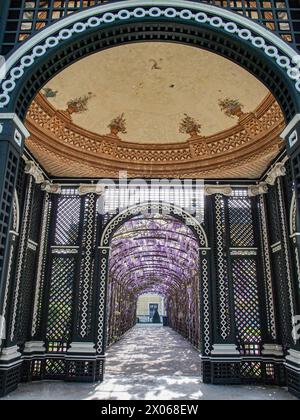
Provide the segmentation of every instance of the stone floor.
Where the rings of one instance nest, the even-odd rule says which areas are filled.
[[[11,400],[30,400],[35,399],[45,400],[50,399],[63,400],[180,400],[184,399],[195,400],[239,400],[243,399],[256,400],[290,400],[295,399],[284,389],[273,387],[229,386],[217,386],[202,384],[200,376],[200,362],[199,353],[191,347],[189,343],[171,329],[159,326],[136,326],[108,351],[105,380],[100,384],[86,384],[66,383],[51,381],[37,382],[30,384],[21,384],[17,390],[4,399]]]

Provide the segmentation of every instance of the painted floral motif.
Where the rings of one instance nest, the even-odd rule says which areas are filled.
[[[67,103],[67,111],[70,115],[74,113],[83,113],[87,111],[88,109],[88,103],[92,97],[96,96],[91,93],[93,92],[89,92],[88,94],[83,96],[72,99]]]
[[[199,135],[202,127],[200,123],[199,123],[193,118],[187,114],[184,114],[184,118],[182,120],[180,124],[179,131],[181,133],[186,133],[190,135],[192,137],[191,138],[200,136]]]
[[[123,112],[122,114],[116,117],[112,120],[108,126],[109,129],[110,127],[111,133],[112,135],[117,136],[119,132],[120,133],[126,134],[127,132],[127,126],[125,117]]]
[[[235,116],[241,117],[244,114],[242,110],[244,106],[236,99],[224,98],[226,99],[220,99],[219,102],[219,106],[222,112],[223,111],[228,117],[232,118]]]
[[[55,91],[51,88],[48,88],[46,86],[43,90],[43,95],[47,98],[55,98],[57,96],[58,92],[59,91]]]

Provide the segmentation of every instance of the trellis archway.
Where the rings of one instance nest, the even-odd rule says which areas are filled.
[[[201,351],[206,355],[210,354],[211,346],[211,307],[209,299],[211,292],[209,283],[211,251],[206,233],[201,223],[189,213],[175,205],[169,203],[154,202],[150,203],[143,203],[131,207],[116,215],[113,219],[109,221],[102,233],[100,243],[100,265],[101,269],[99,290],[100,292],[100,299],[98,315],[98,325],[97,329],[98,333],[97,344],[97,348],[100,355],[105,353],[106,322],[107,298],[107,291],[110,251],[110,245],[115,233],[125,223],[139,215],[142,215],[150,211],[159,214],[168,214],[189,228],[196,239],[198,243],[199,259],[199,263],[201,267],[199,280],[200,290],[200,299],[201,315],[200,313],[202,335],[201,346]]]
[[[196,348],[200,348],[200,316],[199,312],[200,286],[199,240],[190,228],[180,220],[168,214],[146,214],[142,213],[127,220],[114,232],[110,245],[109,269],[108,278],[107,316],[108,332],[107,343],[110,345],[121,338],[123,334],[135,324],[138,316],[147,314],[146,307],[144,312],[136,312],[139,295],[150,293],[164,297],[166,312],[168,319],[168,325],[178,332],[191,342]]]
[[[281,107],[288,125],[282,137],[287,140],[296,191],[296,202],[300,201],[300,181],[299,177],[300,159],[299,141],[300,103],[300,57],[294,50],[270,31],[247,19],[226,10],[201,3],[177,0],[171,1],[131,1],[113,2],[86,10],[62,19],[42,30],[23,43],[11,53],[6,62],[6,78],[1,85],[0,98],[0,152],[1,160],[0,197],[5,204],[0,215],[0,274],[3,287],[7,281],[9,246],[8,230],[12,219],[13,197],[20,156],[23,150],[25,136],[29,135],[22,122],[31,101],[42,86],[56,74],[72,63],[94,52],[131,42],[159,41],[181,43],[209,50],[228,58],[248,70],[267,86],[274,95]],[[94,342],[75,341],[59,361],[55,355],[50,361],[45,359],[45,349],[42,342],[29,343],[27,350],[27,370],[24,375],[42,378],[44,367],[52,363],[53,375],[60,369],[60,377],[74,380],[102,378],[105,346],[105,312],[107,275],[109,251],[109,240],[114,228],[118,226],[118,217],[123,217],[122,221],[133,214],[117,216],[106,228],[95,262],[100,272],[100,281],[98,289],[99,304],[97,308],[97,342],[95,355]],[[202,266],[201,301],[204,314],[202,318],[204,368],[207,381],[214,379],[221,380],[240,380],[236,349],[231,341],[218,343],[212,342],[211,333],[212,325],[218,324],[211,314],[211,294],[217,300],[215,291],[211,292],[213,273],[211,250],[201,231],[202,227],[195,224],[194,228],[202,242],[200,257]],[[6,354],[3,393],[17,385],[21,361],[14,334],[7,345],[10,353]],[[221,227],[218,231],[219,242],[216,246],[221,266],[223,262],[224,247]],[[205,357],[211,354],[212,344],[217,344],[214,355],[214,372]],[[31,194],[27,193],[26,210],[29,219]],[[237,251],[233,248],[231,257],[234,258],[237,252],[255,253],[254,249]],[[265,362],[268,370],[276,357],[271,357]],[[223,302],[223,318],[225,325],[227,309]],[[83,274],[87,276],[87,286],[92,275],[83,269]],[[93,217],[90,221],[90,232],[93,237]],[[22,243],[26,241],[27,233],[25,225]],[[84,291],[83,303],[91,297]],[[48,220],[46,215],[44,228],[48,230]],[[228,362],[224,362],[224,356],[232,356]],[[18,263],[19,281],[22,266]],[[284,218],[284,209],[281,205],[282,222]],[[287,250],[285,256],[288,265],[289,256]],[[94,218],[93,202],[90,210]],[[174,208],[174,216],[178,217],[178,211]],[[89,238],[89,254],[92,254]],[[219,193],[215,204],[221,199]],[[272,352],[281,353],[272,347]],[[300,241],[297,235],[294,241]],[[226,288],[223,281],[223,293]],[[78,251],[71,249],[73,254]],[[63,281],[68,277],[64,274]]]

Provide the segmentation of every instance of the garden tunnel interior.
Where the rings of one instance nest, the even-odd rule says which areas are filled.
[[[136,216],[126,222],[115,232],[111,241],[111,248],[109,262],[108,309],[108,346],[116,341],[130,328],[136,323],[137,314],[136,312],[138,296],[148,293],[156,293],[162,295],[164,298],[169,326],[187,338],[195,347],[199,348],[200,327],[199,316],[199,248],[198,242],[192,231],[181,221],[172,216],[157,214],[152,216],[146,215]]]
[[[259,48],[219,28],[168,18],[146,19],[105,25],[75,35],[37,60],[18,82],[3,116],[4,128],[0,135],[7,160],[3,166],[1,194],[8,199],[0,221],[2,293],[0,302],[8,319],[7,337],[1,344],[0,395],[6,394],[17,387],[20,380],[61,379],[71,381],[103,381],[106,349],[136,323],[136,301],[144,293],[154,292],[164,295],[169,325],[192,343],[200,351],[203,381],[209,383],[252,383],[286,385],[300,397],[300,348],[291,335],[293,318],[299,311],[299,239],[296,202],[299,198],[299,146],[294,144],[292,160],[286,156],[286,146],[279,138],[287,122],[295,130],[293,139],[299,139],[299,96],[285,69]],[[75,115],[43,98],[40,89],[75,62],[124,44],[134,45],[141,41],[191,45],[195,55],[204,50],[226,58],[256,77],[269,91],[263,102],[249,109],[230,116],[238,121],[220,140],[219,135],[188,137],[188,131],[178,146],[130,144],[112,133],[90,133],[74,124]],[[131,170],[130,177],[156,175],[161,179],[167,170],[170,177],[206,179],[205,216],[203,226],[191,228],[173,215],[139,215],[132,209],[124,216],[117,209],[101,218],[97,213],[97,179],[108,176],[116,179],[123,168]],[[201,164],[208,157],[217,164],[202,175]],[[24,160],[20,157],[28,128]],[[184,218],[183,206],[174,213]],[[132,206],[140,206],[142,201],[137,200]],[[199,240],[202,233],[209,241]],[[73,174],[63,172],[70,167]],[[252,167],[255,175],[248,175]]]

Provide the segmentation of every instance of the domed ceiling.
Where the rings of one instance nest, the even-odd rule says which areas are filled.
[[[209,52],[200,49],[182,45],[163,43],[144,43],[116,47],[91,56],[71,66],[52,80],[43,92],[48,98],[51,104],[58,109],[67,109],[67,104],[74,99],[88,98],[85,111],[72,113],[72,121],[81,127],[99,134],[107,134],[108,126],[112,119],[123,114],[126,121],[126,133],[121,136],[122,140],[141,143],[177,143],[186,140],[186,134],[179,132],[180,123],[185,113],[196,120],[202,126],[201,135],[211,135],[234,126],[234,120],[226,115],[219,106],[219,101],[226,98],[239,100],[245,112],[253,111],[268,93],[267,89],[250,74],[228,60]]]
[[[120,171],[127,171],[129,177],[177,177],[212,178],[258,178],[283,147],[279,136],[284,128],[283,116],[277,103],[268,90],[248,72],[226,59],[198,48],[174,44],[152,42],[111,48],[83,59],[61,72],[44,87],[34,100],[27,114],[26,123],[31,135],[27,142],[27,147],[50,174],[59,177],[118,177]]]

